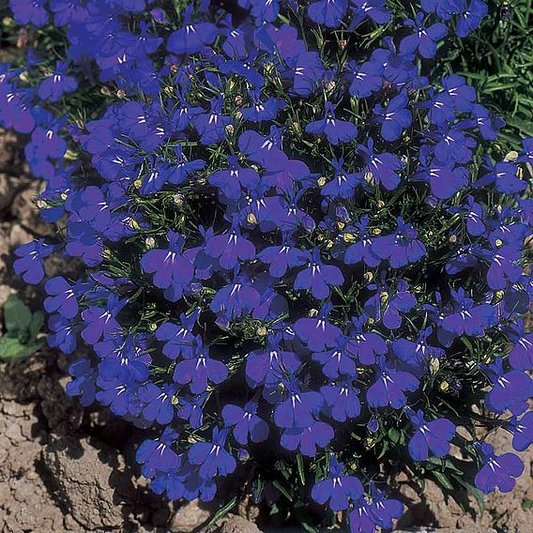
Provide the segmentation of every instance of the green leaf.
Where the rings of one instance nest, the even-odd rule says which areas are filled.
[[[533,500],[529,499],[525,499],[522,504],[522,508],[525,512],[533,507]]]
[[[293,500],[292,496],[289,493],[276,479],[273,483],[273,485],[288,501],[292,502]]]
[[[437,471],[433,471],[432,474],[436,479],[440,486],[450,491],[454,491],[454,487],[445,475],[441,472]]]
[[[45,315],[43,311],[38,311],[33,314],[28,330],[29,332],[30,340],[32,341],[36,339],[44,324],[45,320]]]
[[[34,354],[42,347],[44,343],[37,343],[26,345],[21,343],[19,339],[7,336],[3,336],[0,340],[0,358],[7,359],[12,359],[28,357]]]
[[[400,432],[395,428],[391,427],[388,432],[388,436],[390,440],[393,444],[397,444],[400,440],[401,436]]]
[[[207,531],[211,527],[220,519],[226,515],[237,503],[237,498],[235,495],[230,501],[223,506],[215,513],[206,526]]]
[[[11,333],[18,333],[27,331],[32,320],[32,314],[29,308],[16,296],[10,296],[4,306],[4,319],[7,331]]]
[[[299,476],[302,486],[305,486],[305,475],[303,458],[301,454],[302,453],[298,453],[296,457]]]

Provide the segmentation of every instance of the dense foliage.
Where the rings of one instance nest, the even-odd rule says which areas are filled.
[[[525,139],[520,151],[506,153],[497,136],[503,121],[476,100],[476,90],[438,58],[442,47],[450,55],[481,22],[488,9],[482,0],[422,0],[421,5],[377,0],[240,0],[236,3],[124,0],[10,0],[10,7],[28,51],[22,63],[0,65],[0,125],[29,136],[25,155],[34,175],[46,181],[46,191],[37,199],[43,219],[58,226],[57,240],[38,240],[16,249],[15,271],[31,284],[45,279],[43,259],[55,253],[82,261],[79,279],[56,276],[45,281],[50,345],[73,355],[81,342],[93,347],[94,357],[73,361],[68,392],[87,406],[96,401],[151,433],[136,452],[153,490],[172,498],[212,500],[224,478],[244,480],[245,491],[295,513],[312,500],[333,512],[345,511],[352,533],[388,529],[403,510],[399,501],[385,497],[386,477],[397,468],[407,468],[416,480],[431,477],[449,492],[464,487],[476,494],[511,490],[524,465],[514,453],[496,456],[483,431],[502,427],[513,433],[515,451],[525,450],[533,440],[533,416],[527,405],[533,393],[533,334],[525,332],[523,319],[533,300],[533,281],[527,271],[530,255],[524,244],[533,227],[533,202],[528,196],[533,139]]]

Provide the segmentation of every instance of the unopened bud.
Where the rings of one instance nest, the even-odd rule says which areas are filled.
[[[504,162],[510,162],[515,161],[518,157],[519,156],[518,152],[517,152],[513,150],[506,154],[504,158]]]
[[[347,40],[343,39],[342,39],[338,41],[339,48],[342,50],[347,46]]]
[[[102,95],[107,96],[111,95],[111,93],[110,89],[106,86],[105,85],[101,87],[100,91]]]
[[[156,244],[156,242],[155,238],[151,237],[147,237],[145,240],[145,245],[147,249],[151,249],[155,248]]]
[[[239,94],[235,96],[234,101],[236,105],[241,106],[242,106],[244,100],[242,96],[242,95]]]
[[[377,207],[380,209],[384,207],[385,206],[385,202],[383,200],[379,200],[377,203]]]
[[[260,337],[265,337],[268,333],[268,331],[266,327],[262,326],[256,330],[256,335]]]
[[[356,238],[354,234],[348,232],[344,234],[343,237],[344,242],[349,243],[355,243],[357,239]]]
[[[233,134],[235,130],[233,125],[232,124],[228,124],[227,126],[226,124],[225,130],[228,135],[232,135]]]
[[[23,71],[19,76],[19,79],[24,82],[27,83],[29,80],[29,76],[27,71]]]
[[[246,218],[248,223],[252,225],[256,225],[257,223],[257,219],[254,213],[249,213]]]
[[[314,318],[314,317],[318,316],[318,310],[313,308],[311,308],[308,314],[310,318]]]
[[[431,358],[429,365],[429,369],[431,374],[434,375],[439,371],[440,367],[440,363],[438,359],[436,358]]]
[[[368,271],[363,275],[363,279],[366,283],[370,283],[374,278],[374,274],[372,272]]]
[[[383,231],[379,228],[374,228],[372,231],[373,235],[380,235],[382,232]]]
[[[338,221],[337,224],[337,226],[339,230],[343,230],[345,228],[346,224],[344,221]]]
[[[142,181],[141,179],[137,179],[133,182],[133,186],[137,189],[139,189],[142,185]]]
[[[317,181],[317,183],[319,187],[323,187],[327,182],[327,181],[326,177],[322,176]]]
[[[68,196],[66,192],[62,192],[64,193],[61,193],[60,198],[64,201],[66,201],[68,197]]]
[[[444,381],[440,383],[439,388],[442,392],[446,392],[448,391],[450,386],[448,382],[446,381]]]
[[[183,194],[179,193],[175,193],[172,198],[173,202],[176,206],[180,206],[183,204],[184,198]]]
[[[495,240],[495,244],[497,247],[501,247],[503,245],[503,241],[501,239],[497,239]]]
[[[327,242],[326,240],[326,247],[327,249],[331,249],[333,247],[334,243],[332,240],[328,240]]]
[[[235,114],[235,119],[239,121],[240,120],[243,118],[242,112],[241,111],[237,111]]]
[[[150,323],[149,326],[149,331],[154,332],[158,329],[158,328],[157,324],[153,323]]]
[[[367,183],[371,185],[375,185],[375,179],[372,173],[367,171],[364,175],[364,178]]]
[[[453,244],[457,242],[457,235],[453,234],[449,237],[449,243]]]
[[[116,96],[121,99],[125,98],[126,94],[126,92],[122,89],[118,89],[116,93]]]

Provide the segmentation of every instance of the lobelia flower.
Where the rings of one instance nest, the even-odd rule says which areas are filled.
[[[264,263],[269,265],[269,274],[276,278],[283,278],[289,269],[300,267],[306,264],[308,260],[308,253],[296,247],[292,241],[288,237],[284,236],[282,246],[272,246],[264,248],[256,257]]]
[[[189,423],[193,429],[198,429],[202,427],[204,414],[203,409],[208,397],[208,393],[202,393],[202,394],[191,396],[180,394],[177,415],[177,417]]]
[[[375,320],[381,320],[384,326],[391,330],[398,329],[402,323],[402,317],[399,312],[405,313],[409,312],[417,303],[416,299],[409,291],[409,286],[405,280],[399,280],[395,291],[391,291],[387,287],[374,284],[369,285],[368,288],[377,291],[374,295],[365,302],[364,309],[365,314]],[[384,289],[382,292],[378,289]]]
[[[526,371],[533,369],[533,333],[526,333],[523,320],[518,320],[513,326],[510,337],[514,345],[509,354],[509,361],[513,369],[517,370]]]
[[[256,255],[255,246],[251,241],[242,236],[240,229],[240,220],[239,215],[235,214],[233,218],[230,231],[222,235],[214,236],[206,243],[205,252],[210,256],[218,259],[221,267],[227,270],[231,270],[238,266],[240,262],[255,259]]]
[[[232,118],[222,114],[222,108],[224,100],[223,96],[211,98],[211,108],[209,112],[200,114],[193,118],[192,122],[197,131],[200,136],[200,142],[204,145],[218,144],[225,138],[226,132],[226,127],[234,122]]]
[[[167,231],[167,237],[169,244],[167,249],[157,249],[149,250],[142,258],[140,264],[145,272],[154,274],[153,279],[154,286],[164,289],[164,297],[170,301],[178,301],[189,287],[194,277],[194,268],[192,262],[183,252],[183,247],[185,243],[185,237],[171,230]]]
[[[360,415],[361,407],[359,396],[360,390],[354,386],[353,382],[350,378],[346,378],[340,382],[322,386],[320,390],[326,404],[323,411],[335,420],[339,422],[344,422],[348,419],[355,419]]]
[[[143,465],[142,472],[145,477],[152,478],[157,471],[170,472],[178,468],[181,463],[181,457],[170,447],[178,438],[178,433],[170,427],[166,427],[159,438],[152,440],[145,440],[138,448],[136,454],[136,459],[139,464]]]
[[[239,150],[244,153],[249,160],[260,165],[262,167],[271,171],[283,169],[287,163],[288,159],[287,155],[281,150],[281,139],[283,134],[283,130],[272,126],[269,134],[266,138],[254,131],[248,130],[241,134],[238,141]]]
[[[426,248],[424,244],[417,239],[418,233],[412,225],[404,222],[402,217],[397,217],[397,228],[395,233],[375,239],[372,244],[372,249],[373,253],[382,259],[388,259],[392,268],[401,268],[411,263],[415,263],[426,254]]]
[[[495,362],[488,366],[482,364],[482,368],[491,381],[493,386],[485,398],[485,404],[491,411],[500,414],[508,409],[513,415],[518,416],[528,409],[528,399],[533,396],[533,380],[524,372],[513,370],[509,372],[504,372],[501,358],[496,358]]]
[[[383,529],[391,529],[393,526],[393,519],[397,519],[401,517],[404,511],[404,506],[400,501],[393,499],[387,499],[384,492],[377,489],[372,481],[370,484],[370,492],[372,497],[372,501],[369,509],[369,513],[375,524]]]
[[[305,428],[311,426],[315,420],[315,416],[323,406],[324,400],[322,396],[319,392],[313,391],[302,392],[295,378],[291,377],[290,381],[284,383],[286,388],[286,398],[278,404],[274,411],[274,421],[277,427],[282,428]]]
[[[338,28],[346,13],[348,5],[348,0],[320,0],[309,5],[307,9],[308,17],[314,22],[318,24],[324,24],[330,28]]]
[[[436,133],[428,136],[436,141],[434,148],[435,161],[445,166],[448,162],[453,161],[458,164],[465,164],[471,161],[472,157],[472,152],[470,148],[475,148],[476,142],[459,130],[457,126],[452,125],[451,127],[439,127]]]
[[[64,94],[73,92],[79,87],[75,77],[67,75],[67,70],[69,66],[69,62],[58,61],[56,64],[55,71],[43,80],[40,85],[38,91],[38,95],[41,100],[49,99],[52,102],[57,102]]]
[[[415,30],[413,34],[403,38],[400,42],[400,53],[404,55],[409,55],[414,54],[417,49],[421,57],[428,59],[434,58],[436,51],[436,43],[444,38],[447,34],[447,29],[445,25],[441,23],[435,23],[428,27],[424,27],[424,14],[420,12],[416,14],[415,19],[405,19],[404,25],[411,27]]]
[[[294,352],[280,348],[281,334],[277,333],[268,337],[267,340],[266,348],[255,350],[248,354],[246,360],[246,377],[248,384],[253,388],[257,388],[260,384],[273,385],[278,383],[284,374],[294,374],[299,368],[301,364],[299,358]]]
[[[420,409],[416,413],[411,409],[407,407],[406,411],[411,421],[415,428],[415,432],[408,445],[409,453],[415,461],[424,461],[428,459],[430,450],[436,457],[443,457],[449,454],[450,450],[450,441],[455,434],[456,426],[446,418],[441,418],[427,422],[424,418],[424,414]]]
[[[81,333],[82,338],[90,345],[96,344],[102,337],[106,338],[111,335],[117,334],[121,331],[121,327],[116,318],[118,314],[128,303],[128,299],[120,299],[117,295],[110,293],[107,297],[107,301],[105,307],[101,307],[92,305],[81,313],[81,317],[85,326]]]
[[[523,462],[515,455],[511,453],[506,453],[502,455],[496,455],[493,448],[490,444],[483,442],[479,446],[484,465],[475,476],[475,486],[485,494],[492,492],[497,488],[503,493],[512,491],[515,485],[515,478],[522,476],[524,468]]]
[[[59,348],[64,354],[70,354],[74,352],[77,346],[76,334],[80,327],[73,325],[71,321],[62,317],[59,315],[52,315],[48,320],[48,326],[51,331],[48,335],[47,338],[48,345],[53,348]]]
[[[354,227],[357,231],[356,235],[359,239],[358,241],[352,244],[345,250],[344,261],[347,264],[356,264],[362,261],[368,266],[372,268],[377,267],[381,262],[381,258],[374,253],[372,245],[375,240],[367,230],[369,219],[368,215],[363,215],[358,222],[354,222]],[[348,227],[347,230],[345,240],[348,239],[348,243],[352,240],[350,230]]]
[[[349,338],[341,335],[336,338],[336,344],[334,348],[326,351],[313,353],[312,358],[321,364],[323,374],[330,379],[336,379],[341,374],[348,376],[357,377],[357,369],[351,353],[348,349]]]
[[[349,199],[353,197],[356,189],[363,182],[363,175],[360,173],[354,173],[346,174],[343,168],[344,161],[341,157],[339,160],[335,159],[332,160],[331,165],[334,169],[334,178],[325,184],[321,189],[321,194],[326,197],[333,198]]]
[[[14,18],[20,25],[32,24],[37,27],[42,27],[48,22],[49,16],[45,6],[46,6],[46,0],[32,0],[29,2],[26,0],[9,0],[9,6],[13,12]]]
[[[381,90],[383,83],[383,66],[375,62],[369,61],[357,66],[353,60],[347,63],[346,68],[349,73],[350,85],[349,89],[350,95],[362,98],[371,96],[372,94]],[[374,0],[378,2],[380,0]]]
[[[226,427],[232,427],[233,436],[238,443],[242,445],[247,445],[250,441],[256,443],[265,441],[268,437],[269,433],[269,428],[267,423],[256,414],[258,406],[257,401],[250,401],[245,405],[244,409],[240,407],[230,404],[226,404],[221,413]]]
[[[309,349],[315,352],[319,352],[323,351],[328,347],[334,347],[338,336],[342,334],[341,329],[329,322],[328,317],[332,308],[332,304],[329,302],[323,304],[319,313],[315,318],[301,318],[296,321],[294,325],[294,331],[303,342],[306,343]]]
[[[385,0],[350,0],[350,10],[355,14],[349,27],[349,31],[353,31],[366,17],[372,19],[375,23],[380,25],[387,24],[391,18],[391,14],[385,6]]]
[[[308,289],[316,299],[323,300],[329,297],[330,293],[330,286],[341,286],[344,282],[344,277],[339,268],[333,265],[329,265],[322,262],[318,248],[315,248],[313,251],[307,267],[298,272],[294,281],[294,290]]]
[[[321,421],[315,421],[312,425],[306,428],[297,428],[285,429],[282,434],[280,440],[281,446],[288,450],[292,451],[299,450],[305,457],[315,457],[317,452],[317,447],[324,448],[330,443],[334,436],[334,432],[331,426]]]
[[[189,385],[190,391],[194,394],[202,393],[206,391],[209,383],[220,384],[228,377],[228,370],[223,362],[210,358],[208,348],[203,346],[202,338],[199,334],[196,338],[196,349],[192,357],[182,360],[176,365],[173,378],[175,382],[184,385]]]
[[[358,146],[359,151],[361,152],[366,164],[363,173],[369,173],[376,182],[382,184],[384,188],[390,191],[395,189],[400,184],[400,179],[398,172],[403,166],[399,159],[394,154],[386,153],[376,154],[373,148],[374,142],[372,138],[369,138],[367,146],[360,144]]]
[[[214,41],[218,34],[217,28],[213,23],[203,22],[193,23],[191,19],[193,10],[192,6],[188,6],[185,11],[182,27],[171,34],[167,41],[167,50],[172,53],[179,55],[191,55],[203,50],[205,46],[211,45]]]
[[[155,333],[157,340],[165,342],[162,351],[165,356],[172,360],[179,358],[177,357],[191,358],[197,348],[195,344],[196,338],[193,334],[193,329],[199,317],[200,311],[198,308],[187,317],[184,313],[180,315],[180,321],[179,325],[167,321],[160,325],[157,329]]]
[[[191,464],[199,467],[198,473],[204,479],[210,480],[217,476],[226,476],[234,471],[236,467],[236,462],[234,458],[225,448],[228,432],[227,428],[222,430],[214,427],[211,442],[197,442],[192,445],[188,453],[188,459]]]
[[[482,19],[488,14],[488,6],[481,0],[472,0],[467,4],[466,0],[462,0],[459,4],[462,8],[459,14],[459,18],[457,22],[456,31],[457,36],[461,38],[465,37],[474,30],[478,28]]]
[[[357,477],[353,476],[348,476],[343,474],[344,467],[343,463],[339,463],[333,454],[330,458],[329,476],[328,478],[315,484],[312,489],[311,496],[317,503],[323,505],[329,502],[330,509],[335,512],[347,510],[350,501],[357,501],[363,494],[363,486]]]
[[[142,411],[144,418],[149,421],[155,421],[162,425],[166,425],[170,423],[174,417],[174,407],[172,400],[177,391],[176,386],[167,384],[161,388],[152,383],[148,383],[140,388],[138,394],[140,400],[146,404]]]
[[[410,126],[412,121],[412,116],[410,111],[406,107],[409,101],[408,97],[405,93],[401,93],[390,100],[385,110],[379,103],[374,108],[374,112],[379,123],[381,123],[381,135],[384,140],[392,142],[400,138],[404,130]]]
[[[525,451],[533,442],[533,411],[529,411],[519,420],[514,415],[508,422],[508,426],[513,434],[513,442],[512,440],[513,449],[517,451]]]
[[[462,287],[457,291],[451,290],[451,294],[453,299],[453,306],[455,312],[444,317],[441,324],[442,328],[458,336],[465,334],[470,335],[483,335],[486,328],[491,327],[496,322],[495,308],[489,304],[475,305],[474,300],[467,297]]]
[[[353,327],[350,333],[350,338],[346,347],[347,351],[357,358],[360,363],[364,365],[375,365],[377,355],[384,355],[389,351],[386,343],[379,334],[370,332],[364,332],[364,326],[369,317],[363,314],[359,317],[355,316],[351,319]]]
[[[13,267],[16,275],[22,275],[23,280],[27,283],[32,284],[37,284],[44,278],[45,272],[41,261],[56,251],[57,247],[53,245],[46,244],[44,239],[40,239],[32,241],[17,248],[14,253],[19,258],[14,261]]]
[[[487,158],[484,167],[488,172],[475,182],[474,186],[478,188],[487,186],[489,184],[494,184],[494,187],[498,192],[511,195],[522,192],[527,189],[527,183],[518,177],[518,168],[516,164],[509,162],[499,162],[494,165]]]
[[[315,90],[320,82],[324,77],[325,72],[323,63],[317,51],[309,51],[298,54],[296,60],[291,62],[292,71],[294,72],[294,78],[291,92],[298,96],[306,98],[310,96]]]
[[[380,356],[377,363],[376,371],[377,381],[369,387],[366,397],[369,406],[374,408],[383,407],[389,405],[394,408],[398,409],[405,406],[407,399],[404,393],[406,391],[413,392],[417,390],[419,386],[419,382],[417,378],[410,373],[396,370],[386,363],[384,356]]]
[[[326,110],[324,119],[312,122],[306,125],[305,131],[316,135],[325,134],[329,142],[334,145],[338,145],[340,142],[347,143],[349,142],[357,137],[357,128],[353,123],[337,119],[335,113],[335,106],[330,102],[326,102],[325,106]]]
[[[243,196],[243,189],[246,190],[254,189],[259,184],[260,178],[259,174],[252,168],[244,168],[239,165],[237,156],[227,156],[230,169],[217,171],[209,176],[209,183],[213,186],[218,188],[223,195],[232,200],[237,200]]]
[[[85,407],[89,406],[95,401],[96,395],[96,381],[97,373],[96,368],[91,366],[91,362],[87,359],[79,359],[71,364],[69,367],[69,373],[73,378],[66,386],[66,392],[68,396],[74,396],[79,397],[80,403]]]
[[[280,110],[284,109],[286,107],[286,103],[282,100],[272,97],[268,98],[265,102],[261,97],[261,89],[254,89],[249,91],[249,95],[252,106],[240,110],[244,119],[253,122],[259,122],[275,120]]]

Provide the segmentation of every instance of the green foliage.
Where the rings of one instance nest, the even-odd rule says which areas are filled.
[[[494,109],[507,123],[501,134],[503,140],[507,143],[509,148],[517,148],[521,138],[533,136],[533,0],[517,0],[503,1],[489,1],[489,15],[482,23],[481,27],[468,38],[459,42],[450,58],[452,70],[466,77],[470,83],[476,87],[480,102]]]
[[[45,344],[39,337],[39,333],[44,323],[44,314],[41,310],[32,314],[28,306],[15,296],[10,296],[3,309],[4,313],[5,333],[0,339],[0,359],[10,359],[27,357],[32,355],[38,351]]]

